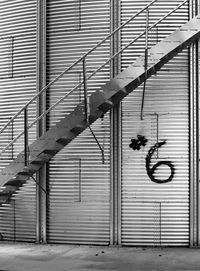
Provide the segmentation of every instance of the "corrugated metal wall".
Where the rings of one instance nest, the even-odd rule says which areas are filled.
[[[52,160],[49,165],[49,202],[47,238],[49,242],[60,243],[82,243],[105,244],[109,244],[110,186],[110,161],[109,156],[110,136],[109,113],[103,119],[99,120],[92,126],[99,141],[105,152],[105,164],[102,164],[101,153],[96,143],[89,130],[86,131],[58,154]],[[80,57],[110,32],[110,0],[90,1],[79,1],[47,0],[47,78],[49,81]],[[51,105],[73,87],[82,80],[83,76],[82,71],[82,66],[78,65],[68,76],[64,76],[59,82],[48,91],[47,106]],[[54,110],[48,118],[48,124],[52,124],[67,114],[78,103],[83,99],[83,90],[79,88],[76,92]],[[87,58],[87,74],[89,74],[102,64],[110,54],[110,44],[106,42],[103,47]],[[110,71],[107,65],[102,73],[98,73],[88,84],[88,92],[94,91],[109,78]]]
[[[9,204],[3,204],[0,208],[0,231],[1,235],[0,236],[2,241],[14,241],[35,242],[36,240],[36,207],[35,209],[36,203],[36,191],[35,185],[32,181],[28,181],[23,187],[23,188],[16,193],[12,198]]]
[[[36,15],[36,0],[26,1],[22,0],[4,1],[0,1],[0,125],[1,127],[28,101],[32,98],[36,91]],[[35,241],[35,185],[31,180],[13,198],[10,204],[0,208],[0,231],[4,240]],[[6,131],[0,138],[1,149],[5,147],[13,137],[23,130],[23,113]],[[14,145],[0,160],[0,168],[3,168],[18,152],[22,150],[23,146],[22,140],[18,140]],[[35,115],[35,104],[29,108],[29,122]],[[31,131],[30,141],[35,138],[35,126]]]
[[[141,108],[143,87],[142,86],[137,89],[123,101],[122,108],[122,226],[122,245],[188,245],[189,241],[189,117],[188,113],[189,109],[189,82],[188,59],[188,51],[185,50],[167,64],[154,76],[147,81],[144,103],[143,117],[142,121],[140,114]],[[170,161],[175,169],[175,174],[171,182],[165,183],[156,183],[150,180],[147,174],[145,160],[148,152],[153,145],[166,139],[166,144],[159,148],[153,155],[151,161],[151,167],[159,161]],[[151,45],[166,36],[175,29],[188,20],[188,7],[187,5],[182,8],[169,19],[164,21],[155,31],[151,31],[149,44]],[[150,10],[150,24],[155,21],[172,8],[183,1],[160,1],[153,10]],[[150,1],[134,1],[122,0],[122,20],[124,20]],[[132,37],[133,33],[137,34],[143,27],[144,30],[145,15],[140,15],[130,29],[122,31],[122,43],[124,43]],[[124,66],[143,51],[144,39],[141,41],[137,42],[131,50],[126,51],[122,57],[122,65]],[[148,140],[147,145],[139,150],[134,150],[129,147],[132,139],[137,139],[137,135],[143,135]],[[170,167],[166,165],[162,165],[155,171],[155,178],[163,180],[167,179],[171,173]]]
[[[188,52],[186,50],[162,68],[158,73],[147,82],[143,116],[143,121],[140,118],[142,94],[141,86],[124,100],[122,107],[122,245],[187,245],[189,240],[189,182],[188,178],[189,166],[189,158],[188,73]],[[53,243],[74,243],[109,244],[110,234],[110,118],[107,114],[92,126],[97,137],[105,153],[105,164],[102,164],[101,153],[89,130],[85,131],[51,160],[48,167],[48,190],[47,241]],[[36,42],[36,0],[0,1],[0,122],[1,126],[35,94]],[[89,0],[80,1],[47,0],[47,82],[49,82],[110,32],[110,0],[93,1]],[[35,184],[30,180],[12,199],[10,204],[0,207],[0,238],[6,240],[35,241],[35,228],[36,207]],[[175,175],[170,183],[160,184],[152,182],[147,175],[145,164],[146,155],[151,147],[162,140],[167,140],[165,145],[156,152],[151,161],[152,165],[160,161],[169,161],[174,165]],[[83,79],[82,66],[80,64],[47,92],[47,108]],[[188,6],[185,7],[150,32],[149,47],[166,36],[188,19]],[[64,116],[83,98],[82,87],[54,110],[47,118],[48,127]],[[101,65],[110,54],[110,44],[106,44],[87,59],[88,74]],[[139,1],[121,0],[121,22],[126,20],[151,1]],[[150,24],[155,21],[182,1],[162,0],[150,10]],[[133,24],[122,31],[121,41],[122,46],[145,27],[145,15],[141,14]],[[121,59],[123,69],[144,51],[144,37],[134,45],[124,52]],[[110,77],[110,69],[107,65],[100,74],[95,75],[88,85],[88,92],[94,91]],[[1,147],[4,147],[23,126],[22,115],[16,122],[8,128],[6,136],[0,138]],[[148,139],[147,145],[138,152],[128,148],[132,138],[136,138],[139,133]],[[23,148],[20,140],[1,161],[0,165],[1,169]],[[171,174],[168,166],[161,166],[156,172],[155,177],[165,179]],[[35,115],[35,104],[29,110],[31,120]],[[36,130],[34,126],[30,140],[34,139]]]

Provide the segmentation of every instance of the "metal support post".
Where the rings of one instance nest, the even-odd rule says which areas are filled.
[[[27,166],[29,161],[28,146],[28,111],[27,106],[24,110],[24,162],[25,166]]]
[[[190,150],[190,207],[190,246],[199,246],[199,205],[200,201],[199,194],[199,148],[199,122],[198,118],[199,116],[198,109],[199,111],[198,104],[199,95],[198,92],[198,80],[197,65],[196,60],[198,59],[197,52],[197,44],[192,45],[190,57],[191,55],[190,64],[191,67],[190,72],[190,146],[189,144]]]
[[[14,138],[14,124],[12,119],[11,126],[11,142]],[[11,150],[11,158],[13,161],[14,157],[14,146],[12,143]]]
[[[16,240],[16,208],[15,199],[13,199],[13,237],[14,243]]]
[[[110,170],[111,174],[110,191],[110,203],[110,245],[115,245],[120,246],[122,241],[121,240],[121,203],[121,155],[121,103],[119,103],[113,108],[112,108],[110,116],[111,120],[111,153]],[[121,24],[121,0],[115,1],[116,0],[111,0],[111,22],[110,26],[112,31],[116,30]],[[112,36],[110,41],[111,53],[111,57],[117,54],[121,49],[121,31],[117,31],[114,36]],[[111,60],[110,69],[110,77],[113,78],[121,72],[121,54],[119,54]]]
[[[39,243],[47,243],[47,221],[48,203],[47,201],[48,195],[44,192],[47,191],[48,182],[47,171],[48,165],[45,164],[36,174],[35,182],[37,182],[36,189],[36,195],[37,201],[36,208],[37,212],[36,219],[36,241]],[[37,88],[37,92],[40,92],[46,85],[46,24],[46,4],[47,6],[46,0],[37,0],[37,51],[36,50],[37,55],[37,59],[36,66],[37,64],[36,75],[37,80],[36,82]],[[46,101],[47,99],[46,94],[46,90],[43,94],[38,97],[37,102],[37,117],[42,115],[46,109]],[[37,136],[38,138],[46,132],[47,118],[45,114],[42,119],[37,123]]]
[[[147,69],[148,51],[148,40],[149,36],[148,38],[149,35],[148,35],[149,19],[149,9],[147,9],[146,12],[146,19],[145,34],[145,70]]]
[[[83,78],[84,94],[84,100],[85,116],[86,120],[89,125],[88,112],[89,114],[88,109],[88,102],[87,87],[87,74],[86,63],[86,59],[84,56],[83,61]]]
[[[146,18],[145,35],[145,50],[144,63],[145,75],[145,79],[143,85],[143,93],[142,97],[141,114],[141,120],[143,120],[143,114],[144,102],[146,86],[147,73],[148,65],[148,35],[149,19],[149,9],[147,9],[146,12]]]
[[[199,126],[200,128],[199,119],[199,43],[197,40],[190,48],[189,68],[190,90],[190,117],[189,121],[190,127],[190,139],[189,143],[190,155],[190,173],[189,177],[190,185],[190,247],[199,247],[200,243],[200,205],[199,174],[200,176],[199,169],[200,158],[199,141]],[[190,0],[189,4],[190,10],[190,19],[197,15],[198,11],[198,1]]]

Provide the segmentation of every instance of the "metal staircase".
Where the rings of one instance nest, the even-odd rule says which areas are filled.
[[[187,2],[187,0],[151,26],[147,25],[146,29],[142,33],[109,59],[105,64],[100,67],[93,73],[87,76],[86,65],[87,57],[107,40],[118,34],[121,29],[127,25],[137,16],[143,12],[148,11],[149,7],[157,1],[153,0],[150,4],[140,11],[117,29],[67,69],[44,88],[28,103],[1,129],[0,134],[1,136],[20,114],[24,113],[24,130],[18,135],[1,151],[0,156],[10,150],[15,142],[22,136],[24,144],[24,150],[15,157],[0,173],[0,186],[3,187],[0,197],[0,204],[8,202],[13,193],[21,187],[29,178],[33,177],[36,172],[57,153],[88,127],[92,130],[90,125],[117,104],[126,96],[159,70],[162,66],[175,56],[185,48],[200,37],[200,16],[195,17],[180,28],[151,48],[146,48],[145,53],[138,58],[135,62],[104,85],[98,91],[91,93],[88,99],[87,87],[87,83],[93,75],[118,56],[138,39],[145,35],[147,36],[149,30],[157,25]],[[27,125],[27,108],[38,99],[40,99],[41,95],[52,85],[81,62],[83,70],[83,81],[47,110],[37,117],[31,124]],[[74,110],[62,119],[31,144],[28,143],[28,135],[30,128],[37,123],[43,118],[55,107],[68,97],[69,94],[78,89],[82,85],[84,88],[84,100],[75,106]]]

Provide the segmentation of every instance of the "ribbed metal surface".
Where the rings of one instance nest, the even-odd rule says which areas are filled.
[[[110,140],[109,115],[106,115],[103,119],[96,122],[93,126],[96,135],[101,145],[105,152],[105,164],[102,164],[102,160],[101,153],[96,143],[89,130],[87,130],[52,159],[49,166],[49,194],[48,233],[48,241],[53,243],[79,243],[108,244],[109,240],[110,188],[110,177],[109,152]],[[47,2],[47,79],[50,81],[65,68],[75,61],[95,45],[110,32],[110,20],[109,22],[110,1],[106,0],[94,1],[74,1],[52,0]],[[47,99],[48,107],[83,79],[82,67],[80,64],[76,69],[72,70],[70,75],[64,77],[57,83],[50,90],[47,94]],[[48,124],[51,125],[61,118],[83,99],[83,89],[81,88],[72,95],[65,101],[55,108],[48,118]],[[89,75],[109,57],[110,53],[110,47],[108,42],[86,59],[87,75]],[[88,93],[94,91],[109,78],[109,66],[104,68],[103,73],[98,73],[93,79],[88,82]]]
[[[1,1],[0,6],[0,80],[0,124],[1,128],[27,101],[36,93],[36,80],[35,76],[36,64],[36,1],[32,0],[30,1]],[[23,112],[6,130],[0,137],[1,146],[1,150],[7,145],[14,136],[23,131],[24,124],[23,119]],[[3,156],[4,161],[1,164],[1,168],[9,161],[6,161],[16,156],[23,147],[23,140],[19,139]],[[35,105],[33,104],[28,108],[29,122],[35,117]],[[35,127],[30,132],[29,136],[30,142],[34,139]]]
[[[94,3],[94,1],[64,1],[62,0],[56,1],[47,1],[47,80],[50,81],[53,79],[67,67],[68,67],[81,57],[85,53],[105,37],[110,31],[110,27],[109,12],[110,8],[108,0],[102,0]],[[48,90],[47,106],[51,105],[83,80],[83,68],[82,63],[71,70],[70,74],[65,75],[56,83]],[[86,58],[86,72],[88,76],[109,58],[110,54],[110,43],[109,39],[105,44],[96,50]],[[82,87],[68,97],[67,101],[65,100],[50,113],[49,119],[50,125],[57,120],[73,108],[74,104],[79,103],[83,97],[83,89]],[[109,64],[88,81],[88,93],[94,91],[108,79],[110,73]]]
[[[148,46],[150,47],[154,45],[165,37],[167,36],[180,26],[184,24],[188,19],[188,5],[186,4],[176,12],[171,15],[149,31],[148,36]],[[149,26],[153,25],[157,21],[176,7],[183,2],[182,0],[176,1],[172,0],[166,1],[162,0],[158,1],[151,6],[150,6],[148,10],[149,16],[148,15],[149,22]],[[145,11],[139,15],[122,30],[122,46],[123,46],[133,39],[137,37],[141,32],[145,31],[146,21],[146,11]],[[131,63],[132,63],[134,59],[144,53],[145,47],[144,48],[145,40],[145,35],[135,42],[124,51],[122,57],[122,64],[124,68]],[[141,9],[151,2],[151,0],[147,1],[142,0],[136,1],[122,0],[121,5],[121,19],[123,23],[139,11]]]
[[[36,204],[36,198],[35,183],[32,181],[28,181],[12,198],[9,204],[5,204],[0,207],[0,232],[1,240],[15,241],[19,241],[34,242],[36,238],[35,239],[36,233],[36,212],[35,208]]]
[[[1,1],[0,4],[0,128],[28,101],[36,94],[36,79],[35,75],[36,67],[36,0],[26,1],[15,1]],[[35,198],[35,184],[29,183],[18,194],[9,206],[0,207],[0,231],[7,240],[13,239],[18,240],[29,241],[35,239],[35,209],[35,201],[31,199]],[[22,113],[9,128],[1,135],[0,139],[1,151],[12,139],[12,138],[22,131],[24,126],[23,119]],[[23,139],[19,139],[1,158],[0,165],[1,169],[23,149]],[[29,121],[35,117],[35,103],[28,109]],[[29,137],[30,143],[35,137],[35,127],[30,132]]]
[[[141,86],[124,100],[122,106],[122,223],[122,245],[188,245],[189,239],[189,150],[188,81],[188,52],[186,50],[167,64],[154,76],[147,81],[144,103],[143,121],[140,115],[141,108],[143,87]],[[153,156],[151,160],[151,167],[159,161],[170,161],[174,166],[175,170],[175,174],[171,182],[163,184],[152,182],[147,174],[145,162],[146,155],[151,147],[156,143],[163,140],[167,140],[165,145],[160,148]],[[185,22],[188,18],[188,7],[186,6],[176,13],[169,19],[162,23],[162,27],[159,26],[157,33],[150,33],[150,37],[149,46],[155,42],[151,37],[156,34],[156,40],[160,40]],[[177,6],[181,1],[158,1],[160,2],[154,9],[149,11],[150,19],[150,23],[155,21],[170,10],[173,6]],[[151,1],[134,1],[122,0],[122,17],[124,21],[135,10]],[[137,42],[133,50],[126,51],[122,58],[122,65],[126,66],[135,57],[142,52],[144,52],[144,39]],[[130,39],[131,32],[138,33],[145,24],[145,18],[143,14],[135,23],[132,28],[122,31],[122,43]],[[144,135],[148,140],[147,145],[139,150],[134,150],[129,147],[132,138],[137,139],[137,135]],[[171,172],[169,166],[161,166],[156,170],[155,177],[164,180],[168,178]]]

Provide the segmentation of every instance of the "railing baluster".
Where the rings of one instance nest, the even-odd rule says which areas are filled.
[[[27,156],[29,156],[28,153],[28,109],[26,106],[24,109],[24,163],[26,167],[28,164],[29,157]]]
[[[89,123],[88,114],[89,113],[88,110],[88,102],[87,87],[87,72],[86,63],[86,59],[84,56],[83,61],[83,79],[84,95],[84,104],[85,112],[85,116],[87,123]]]
[[[146,12],[146,18],[145,35],[145,49],[144,62],[145,78],[147,78],[148,61],[148,41],[149,35],[148,31],[149,25],[149,9],[147,9]],[[141,120],[143,120],[143,114],[144,102],[146,86],[146,80],[144,80],[143,87],[142,103],[141,108]]]
[[[146,12],[146,19],[145,34],[145,46],[146,56],[147,54],[146,59],[148,55],[148,41],[149,35],[148,31],[149,23],[149,9],[147,9]],[[146,60],[145,63],[147,66],[147,60],[145,59]],[[145,67],[146,69],[146,66]]]
[[[13,141],[14,137],[14,120],[12,120],[11,125],[11,141]],[[14,144],[12,144],[11,147],[11,158],[13,161],[14,157]]]
[[[159,41],[159,26],[156,26],[156,43],[160,42]]]

